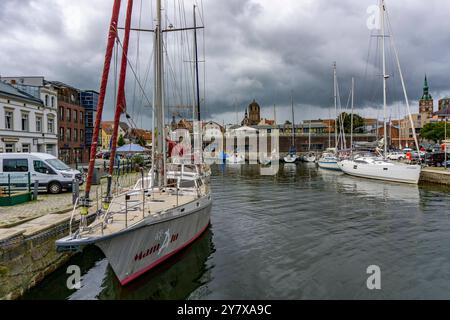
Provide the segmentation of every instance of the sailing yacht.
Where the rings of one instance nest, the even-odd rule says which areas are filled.
[[[284,162],[287,163],[294,163],[298,160],[297,151],[295,145],[295,122],[294,105],[293,98],[291,95],[291,99],[292,119],[292,140],[288,155],[285,157],[284,158]]]
[[[318,166],[323,169],[341,171],[341,169],[338,164],[339,159],[337,155],[338,143],[338,138],[337,121],[335,121],[335,148],[328,148],[322,155],[318,161]],[[337,67],[335,62],[333,68],[334,90],[334,99],[336,118],[338,117],[337,110]],[[331,145],[331,124],[329,127],[329,145]]]
[[[302,160],[303,162],[312,163],[316,162],[317,158],[315,153],[313,152],[311,152],[311,133],[312,135],[311,128],[311,121],[309,121],[308,141],[308,152],[307,154],[302,156]]]
[[[421,172],[421,165],[410,165],[398,163],[394,163],[386,159],[388,141],[384,138],[384,153],[382,157],[378,157],[373,155],[357,154],[353,154],[352,158],[340,161],[338,165],[344,173],[354,176],[373,179],[413,184],[418,184]],[[383,80],[384,125],[384,136],[387,137],[387,81],[389,77],[386,72],[385,31],[385,22],[387,13],[385,1],[380,0],[380,12],[382,48]],[[409,115],[415,142],[418,149],[418,143],[410,110],[409,103],[404,80],[402,73],[397,50],[393,42],[393,36],[389,35],[393,45],[398,69],[402,85],[404,95]]]
[[[75,219],[75,209],[70,220],[70,235],[56,242],[57,250],[62,251],[77,251],[88,245],[95,245],[102,250],[121,284],[125,285],[132,281],[183,249],[202,235],[209,227],[212,202],[211,191],[202,165],[192,164],[173,164],[168,163],[164,136],[164,92],[163,69],[164,61],[162,32],[161,0],[156,1],[156,14],[154,60],[155,73],[154,90],[154,123],[158,134],[155,138],[155,152],[151,176],[139,179],[134,188],[115,195],[109,193],[103,204],[104,209],[98,212],[93,222],[87,223],[89,192],[90,187],[87,183],[86,199],[82,199],[79,229],[72,233],[72,224]],[[115,32],[120,9],[120,0],[115,2],[110,32]],[[125,37],[129,37],[132,12],[129,1]],[[197,94],[197,116],[200,117],[200,100]],[[194,5],[194,34],[196,34],[195,14],[196,10]],[[102,88],[100,95],[104,97],[106,88]],[[101,119],[102,104],[97,117]],[[105,66],[110,59],[106,53]],[[113,45],[117,35],[111,38]],[[198,68],[196,75],[198,81]],[[128,53],[124,50],[124,56]]]

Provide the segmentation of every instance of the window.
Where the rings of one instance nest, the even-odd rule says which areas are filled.
[[[50,118],[50,116],[47,120],[47,132],[53,134],[55,131],[54,126],[55,128],[54,123],[54,118]]]
[[[46,147],[47,150],[46,153],[49,154],[57,156],[55,154],[55,150],[54,145],[48,144]]]
[[[59,109],[60,116],[60,120],[63,121],[64,121],[65,117],[64,113],[64,109],[65,108],[61,107]]]
[[[67,114],[66,112],[67,118],[66,120],[68,121],[71,121],[71,109],[67,109]]]
[[[3,172],[28,172],[28,160],[26,159],[4,159],[3,162]]]
[[[30,153],[30,144],[22,144],[22,152],[25,153]]]
[[[33,162],[33,166],[35,171],[42,174],[50,174],[54,175],[56,174],[48,165],[41,161],[37,160],[36,160],[34,161]]]
[[[8,153],[14,153],[15,151],[15,144],[5,144],[5,152]]]
[[[36,116],[36,132],[42,132],[42,116]]]
[[[80,142],[84,142],[84,131],[82,130],[80,130]]]
[[[22,118],[21,122],[22,126],[22,131],[29,131],[29,114],[27,113],[22,113]]]
[[[80,123],[82,123],[83,125],[84,121],[84,117],[83,112],[80,112]]]
[[[60,127],[59,134],[59,139],[60,141],[64,141],[64,128],[62,127]]]
[[[71,130],[72,129],[68,128],[66,130],[66,141],[69,142],[71,141]]]
[[[77,120],[78,122],[77,118],[78,112],[75,110],[73,110],[73,120],[76,124]]]
[[[74,142],[78,142],[78,130],[74,129],[74,130],[73,134],[74,132],[73,140]]]
[[[45,106],[47,106],[48,108],[49,104],[49,96],[47,95],[45,95]]]
[[[13,124],[14,120],[12,119],[14,118],[13,115],[14,115],[13,111],[10,111],[6,110],[5,113],[5,129],[8,130],[12,130],[14,129]]]
[[[54,108],[55,106],[55,98],[53,95],[51,98],[51,107]]]

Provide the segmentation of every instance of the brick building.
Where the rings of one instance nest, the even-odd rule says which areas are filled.
[[[86,163],[89,161],[89,151],[86,146],[85,135],[85,110],[81,103],[80,96],[80,90],[77,89],[60,82],[52,82],[58,93],[58,126],[59,148],[59,158],[67,164]]]

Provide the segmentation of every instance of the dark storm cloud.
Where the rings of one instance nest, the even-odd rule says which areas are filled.
[[[357,78],[357,107],[364,108],[380,104],[381,86],[380,71],[374,71],[378,58],[376,40],[366,26],[368,6],[376,4],[377,0],[282,0],[204,0],[206,31],[206,58],[207,74],[206,111],[208,115],[229,121],[234,120],[235,100],[241,113],[251,100],[256,99],[267,109],[274,104],[287,107],[292,91],[296,104],[323,115],[332,104],[332,62],[337,61],[343,105],[345,105],[351,77]],[[2,28],[0,39],[0,75],[44,75],[48,78],[66,82],[81,88],[98,88],[102,67],[112,1],[20,0],[1,0],[0,5],[0,24]],[[413,102],[420,97],[424,74],[428,74],[432,92],[437,99],[450,92],[450,38],[449,1],[427,0],[388,1],[391,20],[410,97]],[[398,74],[391,70],[392,77],[389,91],[391,105],[401,98]],[[388,51],[388,67],[393,68],[392,51]],[[112,112],[110,107],[106,116],[111,118]],[[366,63],[370,48],[369,65]]]

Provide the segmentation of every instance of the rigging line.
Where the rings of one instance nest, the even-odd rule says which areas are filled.
[[[415,142],[418,153],[420,153],[419,147],[420,148],[415,128],[414,122],[412,116],[409,100],[405,83],[400,62],[399,58],[399,54],[395,44],[394,38],[392,30],[393,30],[390,19],[390,16],[386,8],[385,12],[386,12],[388,30],[390,30],[391,37],[390,38],[392,47],[395,54],[396,61],[399,74],[402,85],[403,92],[406,105],[410,122],[410,123],[413,133],[414,142]]]
[[[139,67],[140,57],[140,32],[138,32],[137,37],[136,62],[136,69],[140,77]],[[136,83],[134,80],[133,97],[133,101],[131,111],[134,116],[135,111],[136,95]],[[139,17],[138,28],[141,29],[142,19],[142,12],[143,0],[141,0],[140,3],[139,13]]]
[[[118,79],[118,74],[117,76],[118,70],[118,36],[116,36],[116,44],[114,50],[114,96],[113,100],[114,104],[113,105],[115,106],[117,102],[117,98],[118,84],[117,85]]]
[[[168,83],[172,78],[173,82],[173,87],[176,89],[172,90],[171,94],[175,101],[177,97],[176,98],[176,94],[178,90],[178,85],[176,79],[175,74],[167,49],[165,42],[163,45],[166,50],[165,54],[167,59],[166,62],[167,66],[168,64],[169,73],[167,76]],[[172,76],[172,77],[170,80],[169,77]]]
[[[152,103],[150,101],[145,93],[145,91],[141,84],[141,83],[138,79],[137,82],[138,83],[140,88],[143,93],[145,98],[151,107],[153,110],[154,108],[154,107]],[[137,79],[137,76],[135,71],[127,55],[125,55],[128,66],[129,64],[130,69],[132,72],[135,78]],[[119,44],[123,51],[123,47],[121,42],[120,39],[117,39],[118,44]]]

